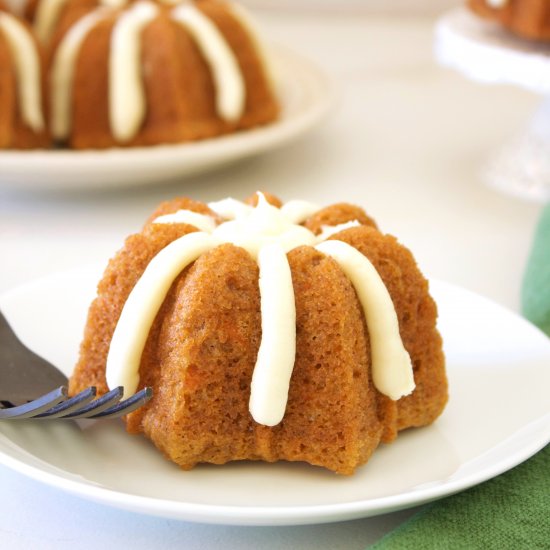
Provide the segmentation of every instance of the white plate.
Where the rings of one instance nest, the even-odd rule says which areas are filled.
[[[273,49],[274,68],[282,107],[281,117],[273,123],[262,127],[225,136],[191,143],[145,147],[79,151],[64,150],[36,151],[0,151],[0,186],[32,190],[70,190],[114,188],[136,186],[191,176],[257,154],[279,147],[299,137],[314,126],[327,112],[331,102],[331,86],[326,76],[307,60],[281,47]]]
[[[541,94],[550,94],[550,44],[543,42],[523,39],[509,32],[498,23],[486,20],[461,7],[453,10],[441,17],[437,23],[435,33],[435,54],[439,62],[456,70],[477,81],[485,83],[514,84]]]
[[[481,176],[486,183],[497,190],[516,197],[546,204],[550,199],[550,44],[520,38],[509,32],[497,23],[482,19],[464,8],[457,8],[442,16],[436,26],[434,50],[436,57],[441,64],[453,68],[469,78],[485,84],[512,84],[547,96],[546,100],[528,122],[524,129],[506,143],[491,156]]]
[[[200,466],[187,473],[165,460],[144,437],[127,435],[120,419],[79,425],[64,422],[0,422],[0,462],[33,478],[94,501],[134,511],[173,518],[210,523],[253,525],[284,525],[328,522],[370,516],[409,507],[455,493],[499,474],[533,455],[550,440],[550,403],[547,396],[550,385],[550,340],[521,318],[480,296],[445,283],[435,282],[431,286],[440,309],[440,326],[445,340],[451,399],[443,415],[430,427],[404,432],[392,445],[384,445],[375,452],[370,462],[349,479],[305,464],[236,463],[223,466]],[[69,372],[74,362],[87,307],[99,274],[89,269],[50,277],[6,294],[0,300],[1,307],[19,334],[37,350]]]

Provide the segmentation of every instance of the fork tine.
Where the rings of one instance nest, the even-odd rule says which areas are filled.
[[[153,394],[152,388],[146,387],[126,400],[122,401],[108,409],[100,413],[90,416],[90,418],[112,418],[128,414],[137,409],[149,401]]]
[[[120,386],[106,393],[94,401],[72,413],[63,416],[63,418],[77,419],[80,418],[89,418],[94,415],[103,412],[119,402],[123,394],[123,387]]]
[[[53,407],[67,398],[67,389],[65,386],[61,386],[45,395],[25,404],[9,408],[0,409],[0,419],[21,419],[30,418],[42,413]]]
[[[65,401],[60,403],[41,414],[37,414],[35,418],[51,419],[63,417],[69,414],[77,411],[92,401],[95,397],[97,392],[96,387],[92,386]]]
[[[148,386],[124,401],[120,401],[123,394],[123,388],[119,387],[94,400],[96,393],[96,387],[91,387],[68,399],[67,388],[62,386],[43,396],[23,405],[6,408],[0,408],[0,420],[23,419],[84,419],[113,418],[125,415],[137,409],[150,400],[153,394],[153,389]]]

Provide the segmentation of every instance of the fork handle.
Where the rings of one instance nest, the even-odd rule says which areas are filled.
[[[15,405],[22,404],[48,392],[57,387],[67,385],[67,379],[65,375],[55,367],[26,347],[19,339],[0,310],[0,401],[8,401]]]

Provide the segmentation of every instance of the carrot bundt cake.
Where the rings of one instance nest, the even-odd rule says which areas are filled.
[[[382,233],[361,208],[343,203],[320,209],[302,200],[282,204],[276,197],[259,193],[243,203],[232,199],[206,204],[183,198],[161,204],[140,232],[129,237],[121,251],[110,261],[89,311],[79,359],[70,382],[71,394],[95,384],[101,393],[122,385],[127,396],[148,385],[154,389],[151,402],[125,417],[129,433],[144,433],[168,458],[186,470],[202,462],[221,464],[234,460],[303,461],[347,475],[366,462],[380,442],[391,442],[402,429],[430,424],[440,415],[447,401],[447,386],[441,338],[436,328],[436,306],[411,253],[393,237]]]
[[[483,17],[498,22],[515,34],[530,39],[550,41],[550,0],[468,0],[468,5],[474,12]]]
[[[190,141],[217,136],[268,123],[277,118],[279,109],[264,48],[250,19],[240,6],[224,0],[28,0],[18,12],[30,22],[46,58],[43,77],[33,79],[31,94],[45,98],[39,110],[56,144],[79,149],[124,146],[139,146]],[[14,45],[15,56],[25,60],[29,57],[20,38]]]

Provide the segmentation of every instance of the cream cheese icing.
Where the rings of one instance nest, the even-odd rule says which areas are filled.
[[[110,12],[105,9],[94,11],[84,16],[73,26],[69,29],[56,50],[52,64],[50,87],[51,85],[50,104],[51,109],[50,118],[52,134],[55,139],[63,140],[69,137],[71,130],[71,104],[74,74],[76,66],[76,60],[83,42],[90,31]]]
[[[291,376],[295,360],[296,344],[296,313],[291,273],[285,250],[279,243],[272,243],[261,247],[258,256],[262,337],[252,378],[249,408],[252,417],[260,424],[271,426],[277,425],[283,419],[287,403]]]
[[[496,9],[501,8],[508,4],[509,2],[509,0],[487,0],[487,4]]]
[[[34,40],[25,25],[12,15],[4,12],[0,12],[0,28],[7,42],[14,65],[17,85],[17,94],[20,113],[24,123],[36,132],[44,131],[45,125],[42,107],[41,80],[41,69],[39,56]]]
[[[359,223],[350,222],[327,228],[318,236],[287,218],[284,208],[279,209],[269,204],[260,193],[256,208],[232,199],[209,204],[212,210],[230,220],[211,228],[215,222],[211,216],[183,211],[157,218],[154,223],[197,223],[196,227],[202,231],[191,233],[174,241],[155,256],[129,296],[114,334],[107,363],[107,379],[109,387],[124,386],[126,395],[135,393],[139,380],[139,363],[151,325],[173,280],[183,269],[203,253],[223,243],[230,242],[247,250],[258,262],[260,273],[259,283],[261,302],[262,334],[259,351],[253,374],[249,407],[255,422],[270,426],[278,424],[283,418],[288,396],[288,389],[294,364],[296,339],[294,290],[286,253],[297,246],[310,245],[336,260],[354,287],[364,312],[371,341],[373,383],[380,392],[395,400],[412,392],[415,386],[410,358],[402,343],[395,309],[388,291],[373,265],[366,257],[350,245],[338,240],[323,241],[326,237]],[[294,214],[298,210],[293,206],[286,209],[290,218],[302,218]]]
[[[113,28],[109,64],[109,109],[111,130],[115,139],[123,143],[132,139],[139,129],[145,118],[147,108],[142,76],[141,59],[141,34],[143,30],[158,14],[158,7],[146,0],[142,0],[132,5],[129,9],[123,12]]]
[[[174,8],[171,14],[172,19],[185,27],[192,36],[202,53],[211,70],[216,90],[216,109],[219,116],[225,120],[230,121],[238,120],[242,115],[245,105],[245,84],[236,58],[223,36],[212,21],[199,10],[190,4],[184,3]]]
[[[380,276],[370,261],[358,250],[346,243],[335,239],[318,244],[315,248],[336,260],[354,287],[364,312],[371,345],[371,367],[374,386],[382,393],[395,400],[411,393],[415,387],[411,361],[400,336],[397,315],[390,295]]]
[[[27,6],[27,0],[4,0],[4,4],[9,8],[11,12],[19,16],[23,16],[25,9]]]
[[[269,244],[278,243],[286,253],[297,246],[308,244],[314,244],[316,236],[306,228],[292,223],[279,210],[268,203],[263,194],[259,194],[258,206],[251,209],[248,215],[228,221],[216,227],[213,234],[224,242],[228,242],[241,247],[248,251],[253,258],[257,258],[262,247]]]
[[[226,220],[230,220],[248,215],[253,210],[252,206],[232,198],[229,197],[221,200],[208,203],[208,207],[213,211]]]
[[[63,9],[68,2],[68,0],[48,0],[39,2],[37,6],[34,22],[34,28],[39,41],[44,44],[49,41],[56,23]]]
[[[282,205],[281,212],[288,220],[295,224],[300,224],[319,210],[318,205],[307,201],[294,199]]]
[[[139,366],[146,340],[155,317],[172,283],[179,273],[202,254],[220,244],[215,238],[205,232],[194,232],[186,235],[170,243],[154,257],[128,297],[114,332],[107,359],[106,382],[111,389],[122,385],[126,397],[135,393],[139,382]]]
[[[238,20],[240,24],[245,30],[251,41],[264,69],[267,80],[272,90],[276,88],[276,73],[273,61],[266,47],[257,30],[257,26],[255,21],[247,10],[239,4],[228,2],[227,4],[233,16]]]
[[[101,5],[107,7],[115,9],[119,9],[127,5],[128,4],[128,0],[101,0]]]
[[[213,217],[188,210],[179,210],[174,213],[163,215],[156,218],[152,223],[179,223],[193,225],[199,230],[211,233],[216,228],[216,222]]]

